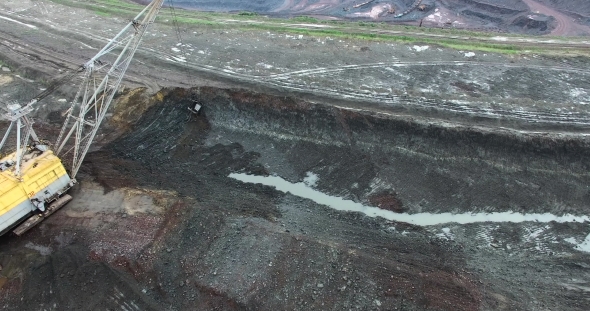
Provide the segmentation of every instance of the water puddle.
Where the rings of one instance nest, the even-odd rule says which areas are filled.
[[[575,249],[583,252],[590,253],[590,234],[588,234],[588,235],[583,242],[578,243],[575,238],[570,238],[564,239],[565,241],[575,245],[574,247]]]
[[[371,206],[367,206],[356,202],[338,197],[328,195],[310,187],[317,182],[318,176],[310,173],[304,182],[292,183],[278,176],[260,176],[241,173],[232,173],[228,177],[247,183],[261,184],[273,187],[280,191],[311,200],[319,204],[326,205],[337,210],[360,212],[372,217],[382,217],[389,220],[409,223],[421,226],[426,226],[450,223],[464,224],[486,222],[509,222],[518,223],[522,222],[533,221],[545,223],[553,221],[562,223],[567,222],[590,222],[589,216],[576,216],[568,214],[561,216],[557,216],[549,213],[539,214],[527,214],[508,212],[486,213],[465,213],[461,214],[443,213],[438,214],[426,213],[409,214],[405,213],[397,213]]]

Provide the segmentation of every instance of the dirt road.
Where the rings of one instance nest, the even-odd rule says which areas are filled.
[[[573,18],[566,15],[552,8],[535,1],[536,0],[523,0],[530,8],[532,12],[543,14],[548,16],[552,16],[555,18],[557,26],[551,31],[551,35],[558,36],[575,36],[590,33],[590,27],[576,23]]]

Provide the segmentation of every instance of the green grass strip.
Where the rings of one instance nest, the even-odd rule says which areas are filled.
[[[290,19],[270,18],[251,12],[243,12],[235,14],[210,12],[203,12],[177,9],[173,12],[169,9],[163,8],[160,13],[157,22],[163,24],[174,25],[174,16],[178,25],[195,25],[210,28],[229,28],[241,30],[261,30],[292,34],[299,34],[316,37],[329,37],[360,40],[394,42],[411,44],[416,43],[430,44],[458,50],[469,50],[508,54],[527,52],[546,53],[557,48],[525,45],[517,45],[484,41],[496,36],[524,38],[528,36],[523,36],[508,34],[497,34],[454,29],[442,29],[388,24],[373,22],[327,21],[305,16],[298,16]],[[144,6],[131,2],[119,0],[92,0],[86,1],[64,0],[50,0],[61,4],[90,10],[98,15],[108,17],[113,15],[120,16],[135,16]],[[301,28],[300,23],[315,25],[327,26],[332,28]],[[403,32],[403,34],[379,33],[379,31],[388,32]],[[231,20],[240,20],[241,22]]]

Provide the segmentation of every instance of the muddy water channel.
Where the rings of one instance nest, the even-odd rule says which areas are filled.
[[[562,216],[557,216],[549,213],[541,214],[527,214],[507,212],[477,213],[463,213],[459,214],[447,213],[433,214],[435,213],[419,213],[415,214],[401,213],[390,211],[376,207],[368,206],[349,200],[345,200],[341,198],[327,195],[313,189],[309,184],[303,183],[290,183],[279,177],[275,176],[257,176],[253,175],[232,173],[228,177],[248,183],[260,184],[273,187],[282,192],[287,193],[312,200],[317,203],[322,204],[343,211],[360,212],[369,216],[376,217],[381,217],[389,220],[414,224],[424,226],[453,223],[465,224],[483,222],[514,222],[518,223],[527,221],[534,222],[586,222],[590,220],[588,216],[583,216],[577,217],[570,214]]]

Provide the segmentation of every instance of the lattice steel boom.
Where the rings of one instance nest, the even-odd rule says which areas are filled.
[[[153,23],[162,5],[165,0],[154,0],[132,21],[112,39],[108,43],[104,48],[83,66],[85,70],[82,82],[72,103],[55,145],[57,149],[55,153],[63,159],[67,155],[71,162],[70,174],[74,179],[82,163],[105,116],[115,94],[148,26]],[[101,61],[101,57],[118,48],[122,49],[115,62],[109,65]],[[100,73],[106,70],[105,74]]]

